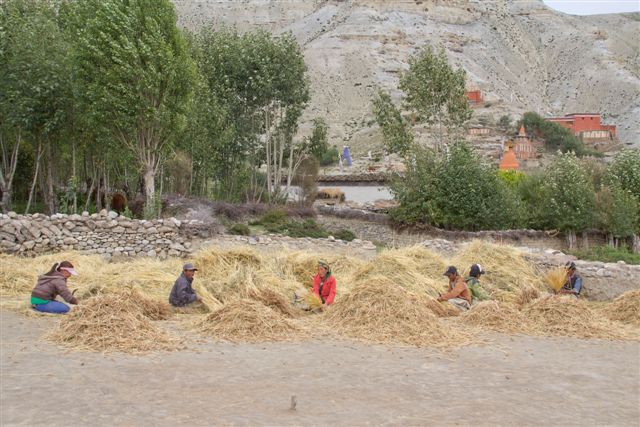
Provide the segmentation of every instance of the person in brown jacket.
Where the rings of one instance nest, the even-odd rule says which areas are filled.
[[[66,283],[68,278],[73,275],[77,275],[73,265],[68,261],[64,261],[59,263],[54,264],[48,272],[38,277],[38,281],[31,294],[31,302],[33,309],[41,312],[61,314],[65,314],[70,310],[69,306],[61,302],[55,300],[59,294],[68,304],[77,304],[78,302],[74,295],[68,288]]]
[[[462,276],[458,274],[457,268],[454,266],[449,266],[445,272],[444,275],[448,277],[449,281],[449,291],[446,293],[438,297],[438,301],[447,301],[462,311],[469,310],[471,303],[471,293],[467,285]]]

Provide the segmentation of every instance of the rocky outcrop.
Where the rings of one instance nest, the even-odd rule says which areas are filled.
[[[19,215],[14,212],[0,215],[0,252],[25,255],[68,250],[76,250],[90,254],[101,254],[107,257],[116,256],[142,256],[155,257],[180,256],[190,253],[191,244],[189,240],[194,237],[209,237],[210,231],[203,223],[196,221],[180,221],[174,218],[147,221],[130,219],[119,215],[114,211],[104,210],[97,214],[85,212],[81,215],[56,214],[49,216],[41,214]]]

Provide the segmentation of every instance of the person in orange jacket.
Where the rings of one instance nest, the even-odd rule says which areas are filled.
[[[336,281],[331,272],[330,266],[325,261],[318,261],[317,273],[314,277],[313,282],[313,293],[320,298],[324,307],[333,304],[336,293]]]
[[[443,275],[448,276],[449,282],[448,292],[439,296],[437,300],[442,302],[447,301],[462,311],[469,310],[471,303],[471,293],[466,283],[458,273],[456,266],[449,266]]]

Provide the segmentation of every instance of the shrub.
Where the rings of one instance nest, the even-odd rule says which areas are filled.
[[[339,239],[345,241],[351,241],[355,239],[356,235],[351,231],[347,229],[340,229],[333,234],[336,239]]]
[[[235,235],[241,235],[246,236],[250,235],[250,229],[248,225],[241,223],[236,223],[228,229],[228,233]]]
[[[338,163],[339,159],[339,153],[338,149],[334,146],[330,147],[327,151],[323,153],[319,160],[320,165],[323,166],[329,166]]]

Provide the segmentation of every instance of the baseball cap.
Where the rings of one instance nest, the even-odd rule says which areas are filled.
[[[449,266],[446,270],[444,274],[446,276],[450,275],[451,274],[457,274],[457,268],[454,266]]]
[[[485,274],[485,272],[480,264],[473,264],[470,268],[470,275],[475,277],[481,274]]]
[[[183,270],[190,271],[197,271],[198,269],[194,267],[192,263],[187,263],[183,265]]]

